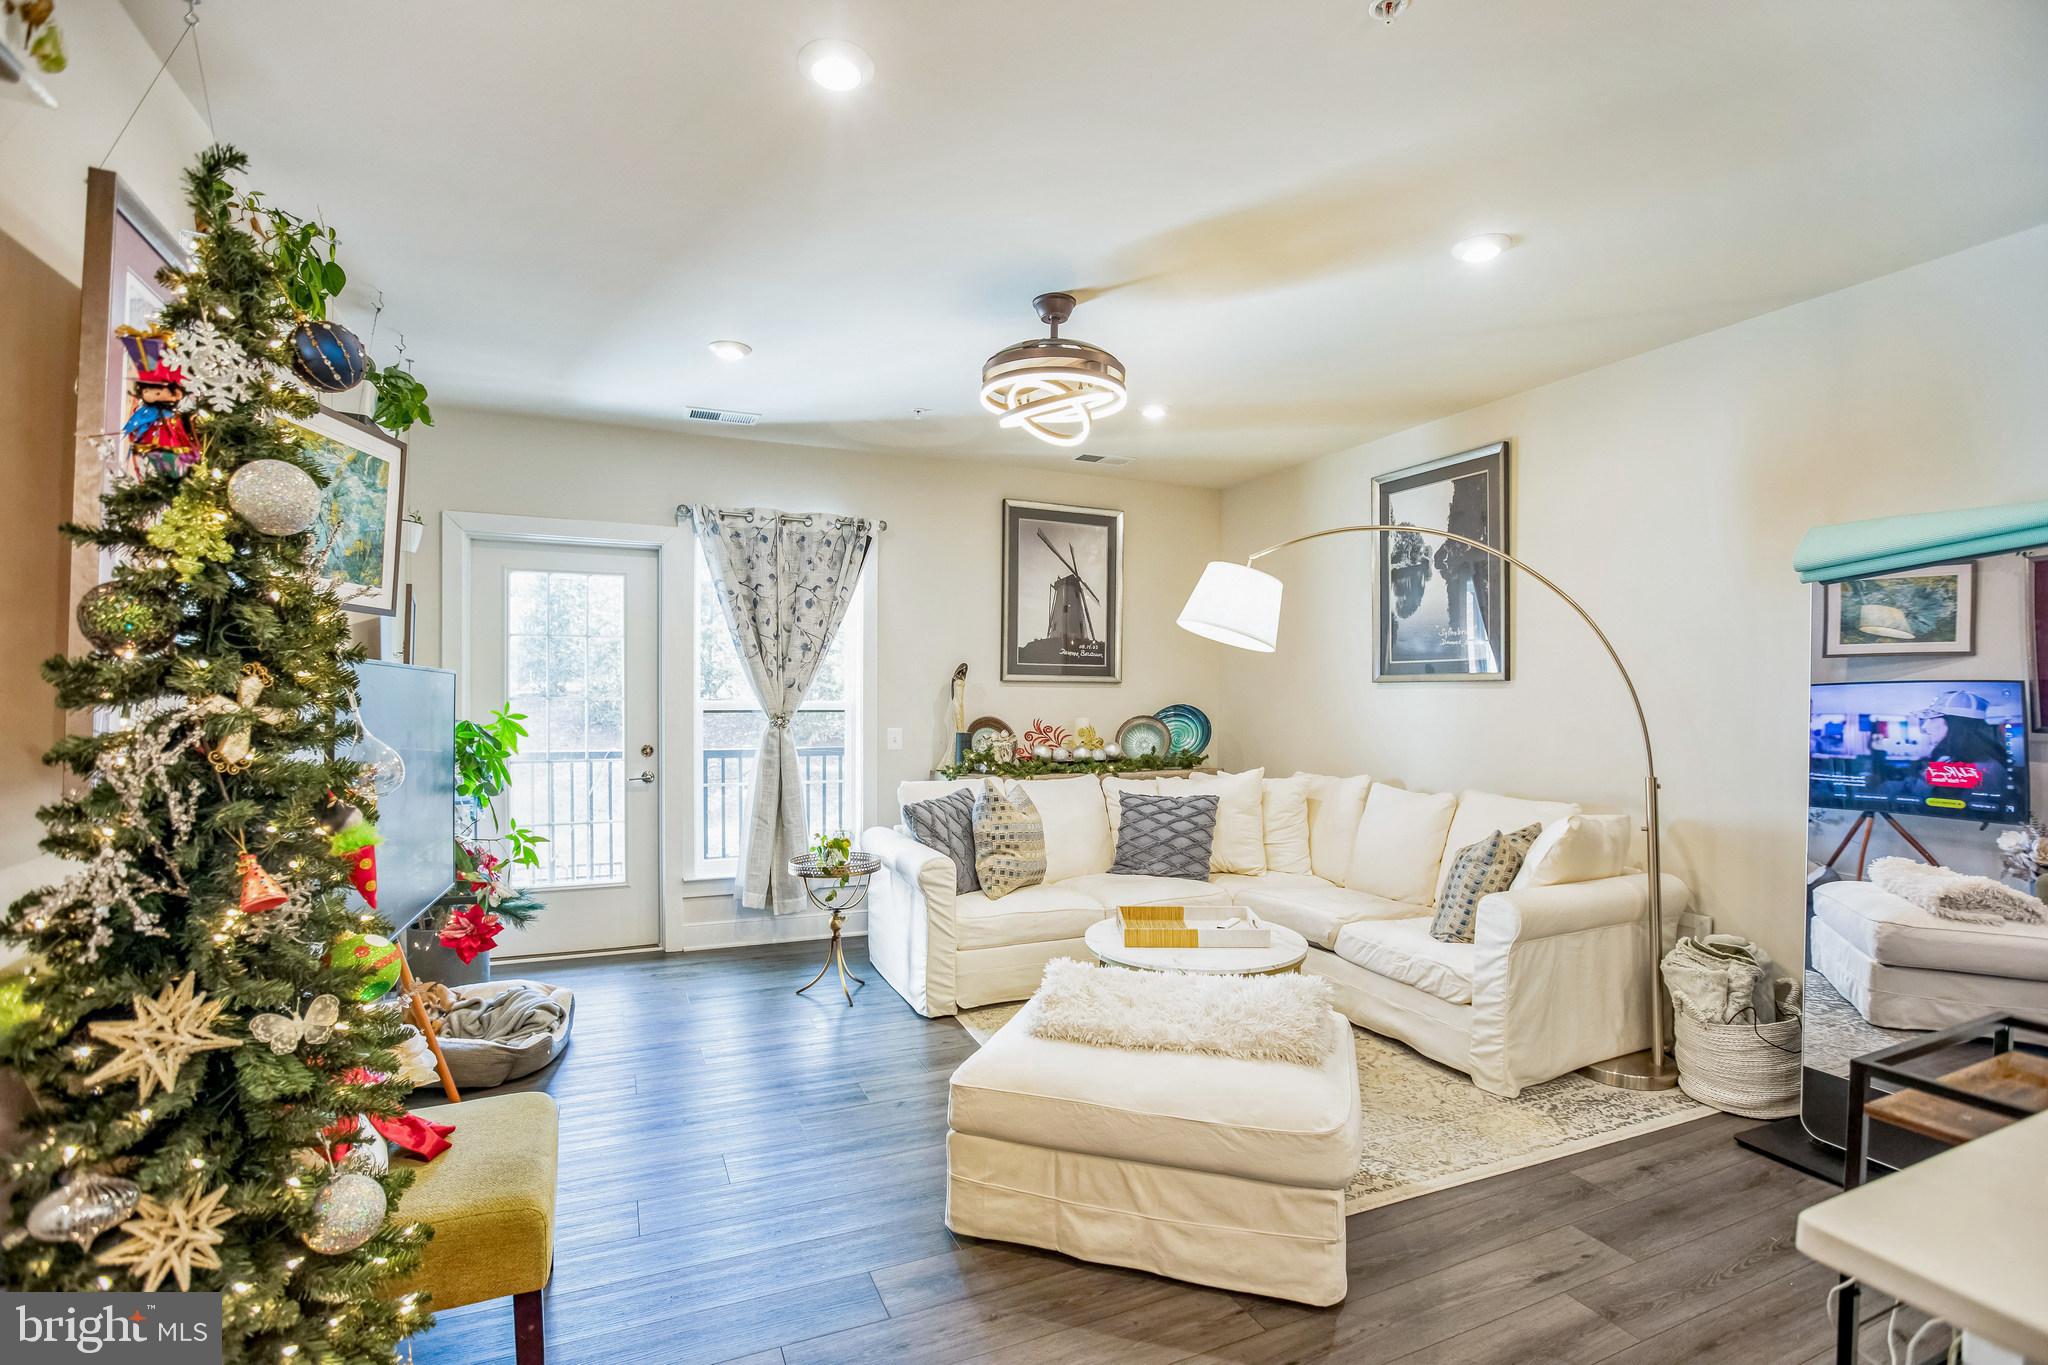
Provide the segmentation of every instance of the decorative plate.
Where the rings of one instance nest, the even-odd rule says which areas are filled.
[[[980,753],[986,749],[997,734],[1009,730],[1007,723],[996,717],[985,716],[972,721],[966,732],[969,752]]]
[[[1212,728],[1209,719],[1200,709],[1188,704],[1174,704],[1161,708],[1155,716],[1166,728],[1171,738],[1170,753],[1204,753],[1211,742]]]
[[[1156,716],[1142,715],[1129,718],[1117,729],[1116,740],[1124,755],[1130,757],[1165,756],[1171,751],[1172,737],[1166,725]]]

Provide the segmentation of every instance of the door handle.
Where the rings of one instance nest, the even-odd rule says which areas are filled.
[[[629,781],[651,785],[655,780],[655,773],[650,769],[629,778]]]

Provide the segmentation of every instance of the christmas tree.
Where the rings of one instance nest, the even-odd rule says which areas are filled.
[[[396,1009],[362,1003],[373,991],[349,949],[386,925],[348,903],[348,884],[374,819],[378,766],[354,705],[356,660],[342,604],[313,571],[311,527],[325,474],[288,418],[317,410],[311,390],[283,366],[309,312],[287,288],[301,283],[305,225],[230,185],[247,160],[231,147],[212,147],[186,176],[197,231],[187,267],[160,276],[176,296],[152,334],[125,338],[136,364],[137,415],[105,445],[122,463],[97,525],[63,529],[100,549],[111,575],[80,604],[79,623],[95,651],[44,665],[62,708],[96,713],[94,732],[64,738],[48,757],[68,772],[67,796],[42,810],[45,849],[82,865],[69,879],[11,905],[0,930],[33,952],[31,968],[0,1006],[0,1064],[16,1069],[32,1092],[21,1145],[11,1156],[14,1234],[0,1253],[4,1283],[20,1291],[202,1289],[222,1293],[226,1360],[389,1363],[395,1343],[428,1321],[416,1297],[386,1298],[391,1281],[416,1267],[429,1231],[398,1211],[409,1175],[386,1169],[365,1118],[402,1115],[407,1088],[391,1050],[404,1031]]]

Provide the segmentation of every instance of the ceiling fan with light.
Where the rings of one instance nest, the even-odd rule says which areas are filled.
[[[1077,301],[1070,293],[1039,294],[1033,301],[1039,317],[1050,328],[1050,336],[1019,342],[992,355],[983,367],[980,397],[983,407],[999,416],[999,426],[1023,429],[1039,439],[1060,447],[1075,447],[1089,439],[1095,420],[1120,412],[1128,400],[1123,363],[1099,346],[1059,336],[1060,327],[1069,319]]]

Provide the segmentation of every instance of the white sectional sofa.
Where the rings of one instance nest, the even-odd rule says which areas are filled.
[[[956,869],[948,856],[912,840],[901,826],[866,830],[862,846],[882,860],[867,902],[868,953],[882,977],[922,1014],[934,1017],[1031,996],[1052,958],[1092,959],[1082,939],[1087,927],[1124,904],[1237,905],[1302,934],[1311,945],[1305,968],[1332,981],[1335,1003],[1352,1021],[1468,1074],[1481,1089],[1504,1097],[1596,1061],[1648,1047],[1644,875],[1626,866],[1630,823],[1622,816],[1583,816],[1577,806],[1468,791],[1457,795],[1411,792],[1364,778],[1301,774],[1278,780],[1254,773],[1134,782],[1081,775],[1024,782],[1047,827],[1047,881],[992,901],[982,892],[956,893]],[[1183,790],[1180,781],[1221,795],[1211,880],[1112,875],[1116,802],[1122,790]],[[1429,933],[1448,855],[1498,829],[1512,830],[1541,822],[1545,831],[1513,886],[1480,902],[1473,943],[1441,943]],[[1684,883],[1663,877],[1666,945],[1689,896]],[[973,781],[903,783],[898,799],[905,804],[978,784]],[[1246,782],[1255,793],[1250,836],[1244,821]]]

